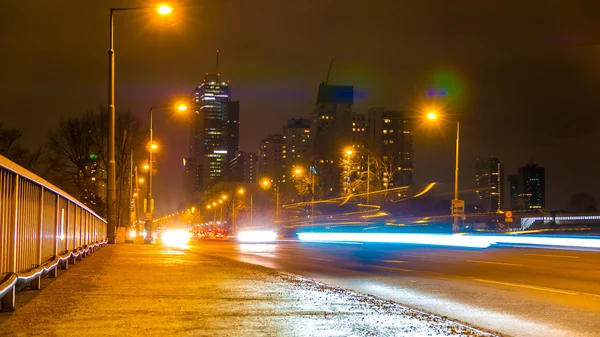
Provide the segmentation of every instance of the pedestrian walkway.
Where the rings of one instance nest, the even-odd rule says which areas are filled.
[[[419,313],[391,303],[284,274],[262,267],[226,259],[158,245],[108,245],[60,274],[58,279],[46,280],[41,291],[25,290],[26,294],[18,294],[17,298],[31,297],[24,303],[17,303],[17,311],[10,313],[0,313],[0,336],[72,336],[80,334],[95,336],[415,336],[460,335],[479,336],[484,334],[444,319]]]

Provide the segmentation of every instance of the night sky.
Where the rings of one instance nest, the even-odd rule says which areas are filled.
[[[146,121],[149,106],[168,106],[178,97],[187,98],[206,72],[215,72],[215,49],[221,49],[219,73],[231,82],[233,99],[241,101],[241,149],[256,152],[260,141],[269,132],[278,132],[289,117],[307,117],[314,107],[319,82],[324,81],[330,59],[336,58],[329,83],[355,85],[356,97],[355,112],[363,112],[376,105],[417,116],[426,102],[426,89],[439,88],[446,92],[447,124],[440,127],[419,126],[415,133],[415,182],[435,181],[452,183],[454,159],[454,120],[461,120],[461,191],[474,188],[474,160],[495,155],[505,164],[505,175],[516,173],[517,167],[532,161],[546,167],[547,208],[562,209],[573,192],[589,192],[600,198],[598,172],[600,92],[600,1],[499,1],[315,0],[293,1],[270,0],[186,1],[173,1],[174,15],[162,19],[151,13],[117,13],[115,20],[116,80],[116,109],[130,110]],[[156,4],[142,1],[60,0],[4,0],[0,18],[2,37],[0,97],[4,125],[21,129],[27,146],[36,147],[44,144],[49,130],[56,127],[61,116],[76,116],[107,103],[107,57],[110,7],[151,6]],[[187,156],[188,121],[167,112],[155,113],[155,136],[162,145],[156,187],[157,211],[175,205],[183,185],[181,157]]]

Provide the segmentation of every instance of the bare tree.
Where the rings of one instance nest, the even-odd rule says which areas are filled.
[[[4,127],[4,123],[0,122],[0,155],[7,157],[14,146],[18,145],[18,140],[22,137],[22,133],[18,129],[12,128],[8,128]]]
[[[100,215],[105,215],[106,209],[107,149],[108,114],[106,109],[100,108],[96,111],[90,110],[80,116],[61,120],[58,128],[50,133],[47,147],[51,167],[49,179],[74,195]],[[119,195],[117,219],[128,219],[129,202],[127,193],[131,172],[129,172],[131,150],[136,149],[135,153],[143,154],[142,146],[144,141],[144,135],[141,129],[141,123],[130,113],[117,113],[116,126],[116,169]]]
[[[22,145],[21,145],[20,141],[22,134],[20,131],[14,128],[6,128],[2,122],[0,122],[0,155],[4,156],[21,166],[39,175],[44,175],[43,165],[43,153],[41,149],[31,151]]]
[[[386,156],[380,157],[363,148],[359,154],[347,155],[340,157],[338,161],[341,171],[340,180],[342,196],[356,194],[363,195],[362,199],[367,199],[365,195],[369,192],[371,201],[377,200],[378,203],[385,203],[389,200],[387,190],[396,186],[398,181],[397,177],[398,173],[401,169],[397,164],[397,158],[392,156]]]

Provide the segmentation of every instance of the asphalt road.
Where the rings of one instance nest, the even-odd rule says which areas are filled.
[[[407,245],[308,243],[290,241],[273,244],[240,244],[228,241],[200,240],[191,243],[190,250],[197,253],[218,255],[312,278],[325,283],[354,290],[397,302],[413,308],[452,318],[477,327],[511,336],[600,336],[600,252],[506,247],[497,247],[483,250],[414,246]]]

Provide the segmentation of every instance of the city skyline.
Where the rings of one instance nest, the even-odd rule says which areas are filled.
[[[314,106],[318,84],[325,79],[330,58],[335,58],[329,83],[356,86],[355,111],[363,113],[375,105],[416,114],[423,105],[428,87],[442,86],[453,100],[447,108],[450,115],[459,116],[463,127],[461,157],[461,191],[474,188],[472,164],[476,158],[495,156],[503,160],[506,172],[515,172],[518,167],[532,160],[546,167],[548,208],[563,208],[572,192],[596,192],[600,187],[593,177],[598,160],[588,155],[580,144],[593,149],[598,143],[597,115],[598,103],[593,100],[599,73],[594,61],[600,34],[590,13],[596,12],[598,5],[592,1],[580,1],[565,6],[509,3],[500,8],[484,3],[473,4],[467,13],[444,2],[423,4],[385,4],[375,9],[353,1],[343,8],[315,1],[292,5],[265,6],[251,21],[243,14],[253,12],[250,4],[232,0],[221,4],[211,3],[198,8],[191,6],[170,19],[154,19],[147,25],[144,18],[125,15],[116,27],[122,32],[117,39],[117,110],[132,110],[144,123],[148,106],[165,106],[174,96],[187,97],[190,87],[197,86],[206,72],[215,70],[214,49],[223,50],[221,68],[235,84],[233,95],[242,102],[241,151],[255,152],[262,136],[277,132],[289,117],[306,118]],[[4,31],[20,31],[19,39],[8,34],[2,62],[12,66],[3,70],[4,123],[22,130],[27,145],[35,147],[45,143],[47,131],[57,124],[60,116],[74,116],[104,103],[106,94],[106,16],[102,9],[112,6],[110,1],[100,1],[87,5],[78,4],[67,9],[37,3],[35,12],[31,4],[12,2],[2,22]],[[415,126],[415,182],[422,183],[428,181],[451,182],[453,171],[453,128],[448,124],[440,130]],[[171,189],[183,179],[171,176],[181,173],[181,159],[187,155],[176,148],[186,141],[186,123],[162,113],[156,117],[156,135],[165,147],[158,156],[159,174],[156,179],[156,194],[171,201],[182,189]],[[78,44],[64,44],[56,38],[63,29],[76,26],[82,28],[72,36],[86,35]],[[27,83],[40,83],[39,100],[28,100],[31,89]],[[392,24],[393,13],[407,13],[402,27]],[[359,13],[365,14],[356,22],[345,22],[339,18]],[[374,20],[380,24],[358,29],[360,20]],[[540,11],[549,15],[533,24],[529,18]],[[270,29],[288,21],[299,28]],[[65,25],[59,27],[51,24],[52,17],[61,17]],[[320,25],[311,25],[312,18],[330,18]],[[123,1],[123,5],[139,6],[140,1]],[[251,45],[242,43],[246,36],[252,36]],[[509,41],[509,45],[494,43],[499,39]],[[361,40],[360,48],[355,48],[351,42]],[[516,19],[510,15],[515,12],[523,13]]]
[[[600,330],[600,182],[598,178],[600,135],[600,0],[547,1],[349,0],[166,0],[23,1],[5,0],[0,16],[3,51],[0,55],[0,282],[0,331],[13,335],[83,333],[119,335],[152,334],[171,336],[204,334],[230,336],[376,335],[421,336],[596,336]]]

